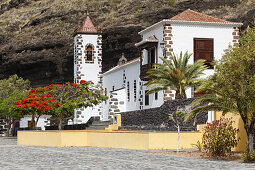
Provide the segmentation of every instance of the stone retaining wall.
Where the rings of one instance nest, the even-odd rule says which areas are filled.
[[[196,98],[188,98],[190,99],[177,100],[165,101],[165,102],[161,107],[149,109],[126,112],[121,113],[121,117],[122,123],[121,129],[132,130],[147,130],[168,131],[175,131],[177,130],[174,125],[173,121],[169,121],[169,114],[178,111],[176,110],[180,110],[188,112],[190,111],[192,101]],[[198,116],[197,122],[195,126],[193,125],[194,121],[194,118],[189,120],[187,123],[183,123],[181,127],[181,131],[196,131],[196,125],[198,124],[202,124],[206,123],[207,119],[207,113],[203,113]]]
[[[7,125],[8,127],[6,120],[7,119],[1,118],[0,119],[0,136],[6,136],[7,134],[6,135],[7,129]]]

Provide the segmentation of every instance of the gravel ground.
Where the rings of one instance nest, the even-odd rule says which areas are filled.
[[[234,169],[242,170],[247,169],[255,169],[255,164],[248,164],[231,161],[220,161],[176,156],[168,155],[164,155],[152,154],[156,151],[136,150],[106,148],[84,147],[49,147],[27,146],[16,145],[16,138],[10,138],[0,137],[0,170],[12,170],[16,169],[25,170],[52,169],[70,169],[74,170],[79,169],[135,169],[176,169],[180,170],[189,169],[187,170],[196,169],[201,169],[205,170],[214,169],[225,169],[223,170]]]

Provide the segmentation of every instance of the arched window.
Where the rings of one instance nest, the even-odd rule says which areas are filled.
[[[87,46],[86,51],[87,61],[92,61],[92,46]]]

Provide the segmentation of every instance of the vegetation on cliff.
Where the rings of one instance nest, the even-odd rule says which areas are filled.
[[[140,37],[137,33],[142,29],[165,18],[169,18],[189,8],[201,12],[228,20],[233,21],[244,22],[244,27],[253,23],[255,2],[251,0],[153,0],[155,1],[145,0],[138,1],[132,0],[72,0],[68,1],[62,0],[1,0],[0,6],[0,79],[5,78],[13,74],[17,74],[22,77],[27,78],[32,82],[32,86],[45,85],[51,83],[59,83],[73,80],[73,33],[77,27],[79,27],[85,18],[86,12],[86,3],[90,3],[90,15],[95,25],[103,29],[103,69],[104,71],[115,65],[123,52],[129,60],[138,57],[139,51],[133,44],[140,41]]]

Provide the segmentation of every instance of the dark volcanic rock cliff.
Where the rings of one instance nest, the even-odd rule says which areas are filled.
[[[0,0],[0,79],[5,78],[15,73],[30,80],[33,86],[38,86],[52,83],[69,81],[73,81],[73,33],[78,26],[82,23],[85,17],[86,0],[72,0],[68,1],[62,0]],[[95,25],[103,29],[103,71],[115,66],[122,52],[130,60],[139,56],[139,51],[135,48],[134,44],[142,39],[137,33],[142,29],[165,18],[169,18],[189,8],[214,16],[233,21],[243,22],[245,27],[252,24],[255,16],[255,0],[176,0],[175,4],[170,0],[143,0],[139,1],[131,0],[126,1],[122,0],[90,0],[90,15]]]

